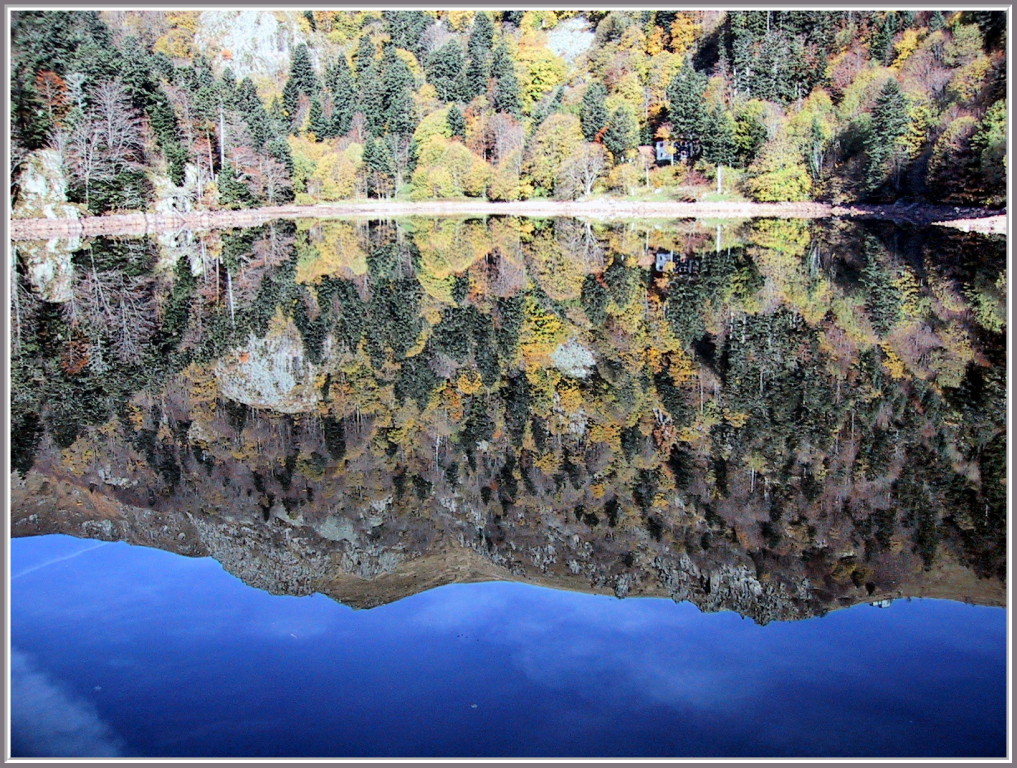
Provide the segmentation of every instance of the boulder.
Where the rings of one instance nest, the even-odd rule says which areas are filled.
[[[245,77],[277,79],[288,73],[293,49],[302,42],[307,42],[307,37],[300,23],[300,11],[278,12],[249,9],[245,10],[208,10],[201,12],[193,44],[221,69],[230,66],[239,81]]]
[[[566,343],[558,346],[551,355],[551,360],[554,367],[569,376],[579,378],[587,378],[595,364],[595,359],[591,351],[574,339]]]
[[[79,219],[83,213],[81,207],[67,202],[67,182],[59,152],[49,149],[32,151],[26,158],[23,169],[18,178],[19,194],[17,203],[12,210],[12,218],[46,218]]]
[[[12,256],[20,259],[24,266],[28,281],[34,291],[43,301],[55,303],[65,303],[73,297],[73,291],[75,272],[72,260],[74,252],[81,248],[81,240],[77,238],[52,238],[44,241],[19,241],[12,244]]]
[[[288,414],[312,412],[317,409],[320,389],[316,382],[319,372],[318,367],[306,359],[301,335],[291,319],[277,314],[264,338],[258,339],[252,334],[247,344],[222,358],[216,365],[214,372],[222,395],[255,408],[262,408]]]

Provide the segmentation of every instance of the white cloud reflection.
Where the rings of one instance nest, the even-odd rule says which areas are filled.
[[[75,696],[37,667],[28,655],[12,647],[11,656],[11,731],[13,757],[114,757],[123,755],[124,743],[101,718],[94,705]]]

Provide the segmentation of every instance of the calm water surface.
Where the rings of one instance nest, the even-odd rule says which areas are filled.
[[[248,230],[18,244],[12,315],[12,729],[15,755],[274,756],[1001,756],[1006,752],[1006,242],[958,233],[833,222],[770,221],[597,224],[571,220],[418,220],[399,222],[283,221]]]

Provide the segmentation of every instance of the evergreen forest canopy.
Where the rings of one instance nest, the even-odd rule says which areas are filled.
[[[514,200],[545,196],[572,199],[600,193],[686,199],[708,195],[720,166],[722,195],[760,200],[908,200],[974,204],[1003,204],[1006,185],[1006,14],[1001,11],[311,11],[15,11],[12,15],[12,178],[40,151],[51,152],[66,181],[67,198],[94,213],[150,209],[162,202],[179,207],[231,208],[365,198]],[[691,158],[657,165],[652,145],[678,140],[695,149]]]
[[[679,596],[695,569],[749,568],[786,597],[787,574],[856,601],[911,572],[959,562],[983,578],[1005,578],[1006,494],[1006,241],[951,232],[774,220],[728,225],[602,225],[573,220],[278,221],[253,229],[85,241],[72,253],[72,289],[62,301],[43,301],[21,259],[12,296],[12,463],[19,479],[49,478],[137,509],[187,513],[195,525],[240,518],[338,536],[335,515],[361,528],[383,508],[381,528],[335,543],[371,579],[397,562],[377,549],[383,539],[403,558],[426,553],[439,533],[515,573],[560,574],[624,592],[647,572]]]

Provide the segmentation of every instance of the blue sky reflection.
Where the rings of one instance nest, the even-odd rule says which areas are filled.
[[[812,620],[761,627],[732,613],[702,614],[694,606],[653,599],[615,599],[507,583],[451,585],[368,611],[355,611],[320,595],[303,598],[275,596],[246,587],[210,559],[190,559],[139,547],[51,536],[12,541],[12,729],[16,756],[55,750],[147,756],[794,756],[806,755],[1003,756],[1006,748],[1006,611],[932,600],[895,602],[888,610],[859,606]],[[78,740],[56,732],[58,723],[78,723]]]

